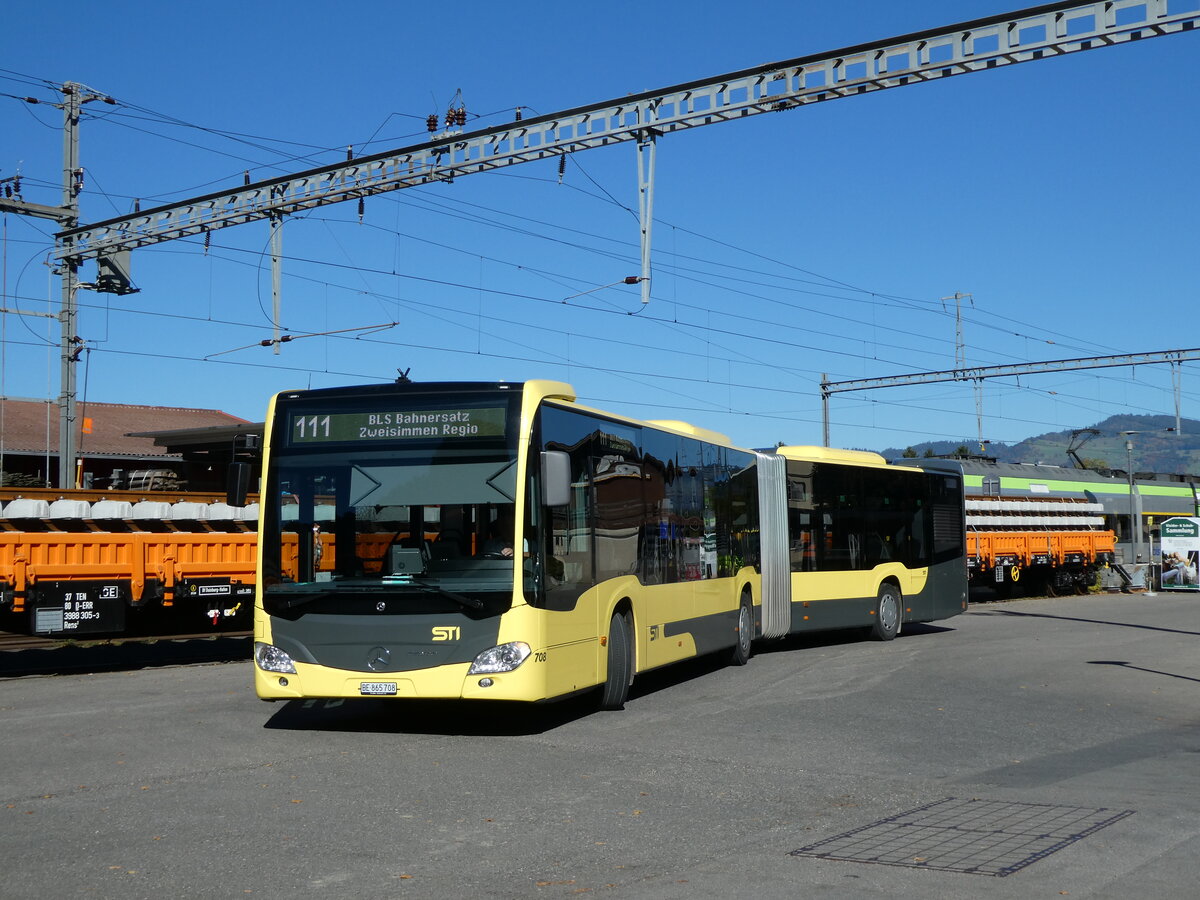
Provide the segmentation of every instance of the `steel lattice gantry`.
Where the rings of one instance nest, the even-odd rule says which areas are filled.
[[[1170,363],[1177,370],[1183,361],[1200,360],[1200,348],[1157,352],[1044,361],[1033,363],[959,368],[948,370],[875,378],[858,379],[832,383],[823,377],[821,388],[823,420],[823,441],[825,446],[829,446],[829,398],[832,394],[907,385],[954,381],[975,381],[977,388],[984,379],[1064,371]],[[1175,384],[1176,433],[1180,433],[1180,386],[1177,378]]]
[[[446,132],[420,144],[255,183],[87,225],[68,224],[56,237],[55,258],[71,269],[92,258],[102,267],[96,288],[117,293],[129,289],[125,254],[136,248],[262,219],[272,220],[273,273],[278,297],[279,224],[288,213],[587,149],[631,141],[638,142],[639,211],[641,216],[643,303],[650,298],[650,248],[655,140],[663,134],[862,94],[1196,29],[1200,10],[1172,11],[1167,0],[1077,0],[1048,4],[830,52],[767,64],[715,77],[473,132]],[[73,466],[74,379],[64,379],[60,436],[60,474]],[[73,291],[64,290],[63,320],[73,318]],[[63,356],[69,366],[70,349],[64,336]]]
[[[421,144],[260,182],[60,232],[56,258],[89,259],[264,218],[433,182],[620,142],[650,140],[653,136],[800,106],[1193,29],[1200,23],[1200,10],[1169,13],[1167,0],[1104,0],[1100,2],[1060,2],[827,53],[797,58],[474,132],[444,134]]]

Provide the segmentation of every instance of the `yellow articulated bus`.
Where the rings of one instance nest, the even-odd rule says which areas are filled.
[[[525,383],[402,383],[280,393],[274,398],[267,422],[255,618],[255,683],[262,699],[378,697],[540,701],[598,688],[601,708],[620,709],[636,674],[702,654],[725,653],[735,665],[749,660],[753,641],[818,629],[865,628],[884,641],[895,637],[904,623],[938,620],[964,611],[967,600],[961,475],[891,466],[875,453],[784,446],[767,453],[737,449],[722,435],[675,421],[636,421],[581,406],[570,384],[531,380]]]

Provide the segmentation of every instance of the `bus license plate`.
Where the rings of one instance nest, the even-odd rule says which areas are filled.
[[[360,682],[360,694],[364,695],[381,696],[397,695],[397,682]]]

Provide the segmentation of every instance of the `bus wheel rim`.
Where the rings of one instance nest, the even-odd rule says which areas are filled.
[[[879,613],[881,624],[888,629],[893,628],[897,622],[898,614],[898,605],[895,596],[890,592],[886,592],[881,599],[880,604]]]

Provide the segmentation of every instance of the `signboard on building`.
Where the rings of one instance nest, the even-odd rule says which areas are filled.
[[[1173,517],[1163,521],[1161,525],[1161,589],[1166,590],[1200,590],[1197,576],[1200,563],[1200,518],[1188,517]]]

